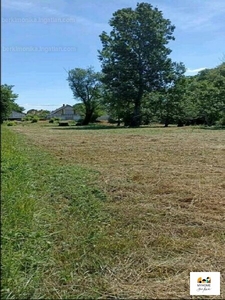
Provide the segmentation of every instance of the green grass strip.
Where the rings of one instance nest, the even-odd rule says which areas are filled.
[[[2,166],[1,170],[2,180],[2,299],[89,298],[95,298],[105,293],[107,285],[102,276],[107,261],[102,254],[102,250],[107,242],[106,229],[109,224],[109,218],[103,208],[105,196],[96,186],[95,181],[98,175],[97,173],[70,165],[60,165],[58,161],[37,147],[30,146],[24,137],[13,132],[8,128],[2,125]]]

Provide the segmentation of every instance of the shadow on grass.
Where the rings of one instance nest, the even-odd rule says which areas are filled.
[[[73,125],[63,127],[65,126],[50,127],[52,128],[50,129],[61,130],[101,130],[108,129],[106,130],[114,129],[112,130],[127,129],[125,130],[134,129],[153,129],[158,128],[156,129],[165,128],[163,125],[152,125],[136,127],[119,126],[109,125],[98,125],[92,124],[94,125],[79,126]],[[173,126],[169,127],[172,128],[172,127]]]
[[[111,129],[122,129],[127,128],[122,126],[121,127],[106,125],[91,125],[81,126],[71,125],[69,126],[64,126],[66,127],[62,126],[52,127],[52,129],[59,130],[94,130]]]
[[[225,130],[225,126],[210,126],[212,127],[208,126],[209,127],[205,126],[201,126],[203,127],[200,127],[200,129],[209,130]]]

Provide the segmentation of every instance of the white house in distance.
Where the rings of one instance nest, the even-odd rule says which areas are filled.
[[[67,104],[63,104],[63,106],[53,111],[49,114],[48,118],[52,118],[56,117],[61,119],[62,120],[73,120],[77,121],[82,117],[79,115],[74,113],[74,111],[73,107]]]

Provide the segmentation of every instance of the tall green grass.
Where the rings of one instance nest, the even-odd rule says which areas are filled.
[[[95,298],[105,293],[107,289],[107,284],[104,280],[103,274],[106,266],[113,257],[111,251],[106,255],[102,254],[109,246],[110,239],[107,235],[107,230],[110,226],[110,219],[104,208],[105,195],[98,188],[95,183],[98,174],[89,170],[82,169],[72,165],[60,165],[59,161],[53,158],[49,154],[42,151],[37,147],[30,146],[22,136],[16,134],[6,127],[2,125],[2,244],[2,295],[3,299],[84,298]],[[113,247],[121,247],[119,244]]]

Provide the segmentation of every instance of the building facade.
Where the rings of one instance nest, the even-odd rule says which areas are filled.
[[[63,104],[63,106],[59,108],[54,111],[53,111],[49,114],[48,118],[55,118],[53,117],[60,118],[62,120],[73,120],[77,121],[82,117],[79,115],[74,113],[74,110],[72,106]]]

